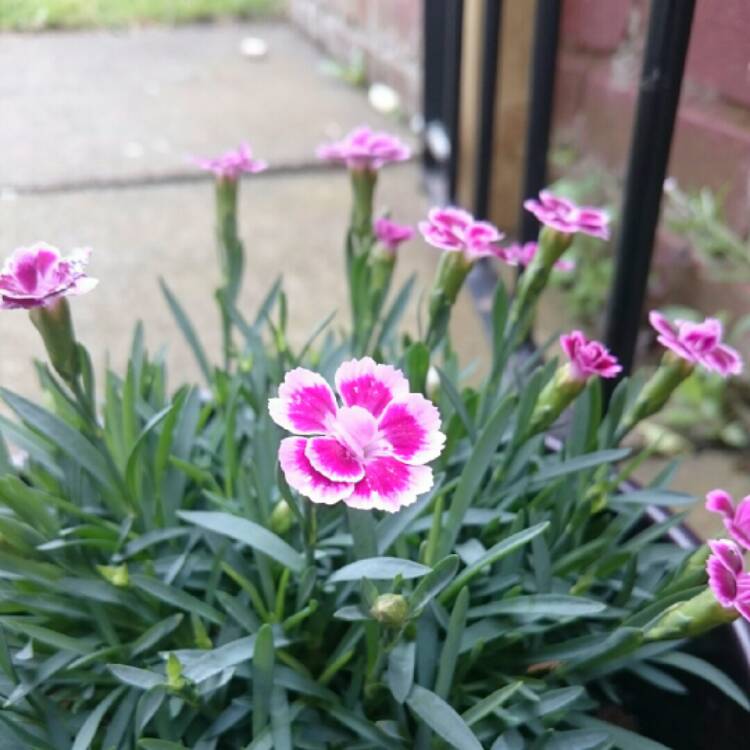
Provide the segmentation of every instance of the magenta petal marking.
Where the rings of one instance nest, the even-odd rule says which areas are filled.
[[[414,237],[415,231],[412,226],[400,224],[385,217],[380,217],[374,221],[373,226],[374,233],[378,241],[387,249],[393,251],[397,250],[400,244],[410,240]]]
[[[278,425],[290,431],[305,434],[326,433],[329,422],[335,417],[337,408],[333,393],[324,378],[320,375],[304,368],[296,368],[286,374],[284,381],[279,388],[279,396],[269,400],[269,411],[272,418]]]
[[[335,376],[336,387],[343,401],[346,406],[359,406],[368,410],[373,416],[378,417],[390,401],[408,394],[409,390],[408,382],[402,373],[389,365],[376,364],[372,358],[366,357],[359,360],[351,360],[343,363],[338,369]]]
[[[431,468],[427,466],[413,466],[405,464],[392,457],[380,456],[368,461],[365,468],[365,477],[355,485],[354,492],[344,501],[348,506],[364,510],[375,509],[394,512],[415,502],[418,496],[430,490],[434,482]]]
[[[62,296],[86,293],[96,286],[97,281],[86,276],[84,269],[90,254],[88,249],[77,250],[65,258],[53,247],[40,243],[28,248],[18,248],[5,263],[0,274],[0,309],[29,309],[47,305]]]
[[[462,251],[468,259],[473,260],[482,257],[504,257],[504,251],[495,244],[505,237],[494,225],[484,221],[476,221],[470,213],[456,207],[451,206],[443,208],[434,208],[429,211],[427,220],[419,223],[418,228],[427,242],[437,248],[449,251]]]
[[[330,437],[315,437],[308,440],[305,450],[305,455],[314,469],[327,478],[335,482],[357,482],[363,478],[365,474],[364,466],[344,445],[334,438]]]
[[[724,607],[729,607],[733,606],[736,595],[736,584],[735,575],[730,571],[715,557],[710,557],[707,562],[706,567],[708,578],[709,586],[718,602]]]
[[[563,233],[584,233],[605,240],[609,239],[609,218],[605,212],[599,209],[591,207],[578,207],[573,202],[563,198],[555,196],[550,191],[542,190],[538,199],[529,199],[524,202],[524,208],[532,213],[543,224]]]
[[[680,357],[694,364],[698,364],[725,377],[741,373],[743,366],[742,359],[737,351],[721,342],[723,330],[719,319],[708,318],[700,324],[678,319],[673,326],[662,314],[652,310],[648,318],[658,334],[657,340]]]
[[[713,554],[713,558],[717,559],[726,569],[736,576],[743,570],[743,560],[741,552],[738,546],[733,541],[725,539],[709,540],[708,544]]]
[[[428,400],[420,394],[411,394],[402,400],[392,402],[385,410],[378,425],[380,436],[391,449],[394,456],[402,461],[413,464],[423,464],[440,456],[446,437],[439,431],[440,417],[438,409]]]
[[[586,380],[590,377],[596,375],[603,378],[609,378],[616,377],[622,369],[617,360],[604,345],[597,341],[589,340],[580,330],[575,330],[560,337],[560,344],[569,360],[573,377],[579,380]]]
[[[750,496],[746,496],[736,507],[733,518],[725,518],[725,526],[735,541],[745,549],[750,550]]]
[[[377,170],[386,164],[410,159],[411,153],[410,148],[396,137],[388,133],[372,131],[368,126],[360,126],[352,131],[340,141],[319,146],[316,150],[317,157],[328,161],[343,163],[351,169],[360,169]]]
[[[725,491],[720,489],[716,489],[707,493],[705,507],[708,511],[719,513],[726,517],[732,517],[735,511],[733,501],[731,495]]]
[[[306,456],[307,439],[298,437],[290,437],[282,440],[279,449],[279,462],[287,482],[291,487],[314,502],[326,504],[334,504],[350,496],[354,489],[354,485],[350,483],[332,481],[315,469]]]

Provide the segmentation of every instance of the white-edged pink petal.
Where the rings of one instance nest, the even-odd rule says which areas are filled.
[[[355,485],[353,493],[343,500],[349,507],[366,510],[374,509],[395,512],[415,502],[419,496],[432,488],[434,480],[431,467],[425,466],[415,466],[406,464],[393,457],[387,456],[379,456],[368,460],[365,469],[365,477]]]
[[[269,412],[273,420],[281,427],[291,432],[310,435],[327,432],[327,426],[336,415],[337,407],[334,395],[329,385],[321,375],[304,368],[297,368],[288,372],[279,388],[278,397],[269,400]]]
[[[335,375],[336,388],[346,406],[359,406],[368,410],[374,416],[378,418],[390,401],[409,394],[409,384],[403,373],[389,365],[377,364],[370,356],[357,360],[352,360],[342,363]]]
[[[438,409],[421,394],[410,394],[404,398],[391,402],[385,410],[378,425],[380,439],[388,445],[392,454],[401,461],[412,464],[422,464],[433,460],[440,455],[445,441],[445,436],[440,430],[440,415]]]
[[[304,454],[314,469],[327,478],[335,482],[358,482],[364,477],[365,471],[362,463],[343,444],[333,437],[315,437],[308,439]]]
[[[279,450],[279,462],[288,485],[315,503],[334,504],[349,497],[354,489],[354,483],[336,482],[329,479],[315,469],[306,456],[307,439],[299,437],[291,437],[282,439]]]

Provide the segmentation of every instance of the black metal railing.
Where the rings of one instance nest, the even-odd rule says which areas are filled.
[[[625,374],[632,369],[668,161],[696,0],[652,0],[621,214],[620,229],[616,244],[616,268],[609,300],[605,331],[606,343],[623,365]],[[425,0],[425,68],[424,73],[425,165],[444,180],[446,200],[454,201],[459,160],[459,138],[463,0]],[[525,148],[522,199],[534,196],[546,185],[562,0],[537,0],[534,34],[530,63],[529,114]],[[502,0],[484,0],[482,63],[473,203],[474,212],[483,218],[489,213],[492,172],[493,137],[499,92],[497,78]],[[519,207],[518,239],[525,242],[535,238],[539,228],[533,216]]]
[[[624,191],[619,233],[616,239],[616,268],[609,297],[604,340],[623,366],[625,375],[632,370],[647,284],[695,6],[695,0],[652,0]],[[454,202],[460,153],[458,148],[460,88],[461,18],[464,3],[459,0],[425,0],[425,164],[444,182],[443,198]],[[562,0],[537,0],[534,34],[530,64],[529,119],[525,148],[522,201],[537,194],[546,184]],[[485,0],[482,61],[473,208],[478,217],[489,214],[492,173],[493,135],[499,95],[497,77],[502,0]],[[486,296],[495,282],[488,266],[480,267],[469,278],[474,295]],[[534,217],[519,207],[518,239],[525,241],[533,240],[539,229]],[[746,664],[750,658],[750,628],[736,622],[734,632]],[[450,29],[443,25],[452,19],[454,24]],[[687,536],[679,544],[691,544]]]

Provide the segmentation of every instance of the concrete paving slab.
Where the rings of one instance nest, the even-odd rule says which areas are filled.
[[[135,321],[144,320],[150,350],[168,344],[172,386],[200,376],[158,289],[157,278],[163,276],[191,316],[208,351],[217,358],[220,350],[220,330],[212,295],[218,279],[213,236],[213,192],[209,183],[38,196],[23,196],[0,202],[0,247],[11,248],[44,239],[65,250],[85,244],[94,248],[90,271],[101,283],[91,294],[73,300],[76,328],[98,365],[103,365],[108,351],[117,366],[123,363]],[[350,203],[348,179],[343,171],[290,176],[262,176],[244,181],[241,194],[241,228],[247,254],[247,271],[241,307],[249,313],[255,310],[275,278],[283,273],[290,304],[291,337],[301,344],[319,321],[337,309],[336,325],[346,326],[348,311],[344,274],[343,241]],[[25,395],[37,395],[30,357],[43,357],[43,349],[24,311],[4,312],[0,324],[0,383]],[[377,205],[392,207],[398,220],[415,222],[425,214],[426,202],[419,190],[419,172],[413,164],[383,171]],[[467,293],[462,298],[455,317],[456,342],[465,360],[487,355],[487,345]],[[403,246],[397,280],[405,280],[411,272],[418,272],[420,289],[428,289],[440,253],[419,239]],[[407,320],[413,331],[415,322],[414,306]]]
[[[395,130],[393,121],[374,112],[361,92],[320,72],[321,54],[291,28],[279,23],[256,22],[115,31],[0,35],[0,188],[97,179],[151,176],[194,169],[186,161],[188,155],[212,155],[247,139],[259,156],[277,165],[314,160],[314,146],[363,122]],[[267,57],[253,61],[240,54],[240,43],[245,36],[260,36],[270,45]]]

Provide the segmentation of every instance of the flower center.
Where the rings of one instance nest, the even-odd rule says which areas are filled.
[[[329,434],[345,446],[352,455],[361,461],[367,457],[369,449],[373,447],[378,432],[375,417],[367,410],[358,406],[340,407],[336,416],[329,426]]]

